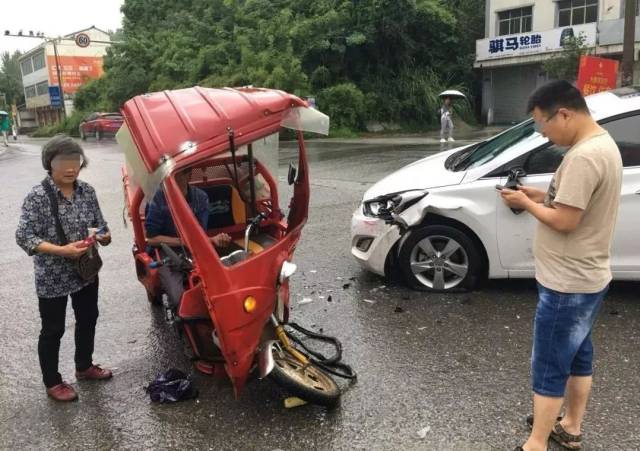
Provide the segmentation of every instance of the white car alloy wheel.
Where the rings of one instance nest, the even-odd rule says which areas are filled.
[[[469,259],[467,254],[459,243],[453,239],[443,236],[434,235],[426,237],[414,246],[410,258],[411,269],[417,279],[424,285],[435,290],[444,290],[457,287],[466,277],[469,271]]]
[[[398,262],[407,282],[413,287],[422,290],[444,292],[459,288],[470,288],[476,281],[481,262],[477,246],[472,239],[456,228],[444,225],[433,225],[411,231],[409,236],[402,244],[399,254]]]

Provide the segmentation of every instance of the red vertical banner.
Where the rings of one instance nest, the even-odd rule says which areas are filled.
[[[584,55],[580,59],[577,86],[581,93],[585,96],[599,92],[614,89],[616,86],[619,64],[619,62],[615,60]]]

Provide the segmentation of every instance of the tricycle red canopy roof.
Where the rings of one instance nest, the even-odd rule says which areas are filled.
[[[328,134],[328,117],[308,107],[305,101],[293,95],[277,90],[250,88],[224,88],[218,89],[194,87],[185,89],[152,93],[137,96],[125,103],[122,110],[132,140],[147,171],[152,174],[169,156],[179,162],[182,154],[191,155],[195,152],[211,155],[228,150],[228,130],[233,130],[236,141],[241,142],[243,136],[257,133],[262,134],[271,130],[276,131],[280,126]]]

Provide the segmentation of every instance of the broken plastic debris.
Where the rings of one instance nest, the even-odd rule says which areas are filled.
[[[311,274],[316,273],[317,273],[317,270],[310,270],[309,273],[313,273]]]
[[[427,329],[427,326],[422,326],[424,327],[420,327],[417,329],[421,331]]]
[[[418,431],[417,433],[419,437],[419,438],[423,439],[426,438],[427,434],[430,432],[431,428],[430,426],[426,426]]]
[[[375,304],[375,301],[373,300],[367,299],[362,300],[367,303],[374,304]]]
[[[302,305],[307,304],[313,302],[313,300],[314,299],[305,297],[306,298],[304,298],[298,302],[298,305]]]
[[[284,404],[285,408],[289,408],[287,409],[298,407],[306,404],[308,403],[304,400],[300,398],[296,397],[289,397],[284,400]]]

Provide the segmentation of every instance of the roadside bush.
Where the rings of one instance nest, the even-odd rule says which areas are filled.
[[[31,136],[36,137],[49,137],[53,136],[57,133],[58,125],[51,125],[47,126],[43,126],[37,129],[33,132]]]
[[[330,87],[319,92],[317,98],[317,103],[319,110],[331,117],[331,128],[345,128],[353,130],[358,130],[362,129],[367,116],[365,100],[365,95],[353,83],[345,83]]]
[[[87,113],[79,111],[74,111],[73,113],[60,123],[41,127],[32,134],[33,137],[50,137],[56,135],[54,134],[63,133],[71,136],[78,137],[79,135],[79,126],[82,120],[86,115]]]
[[[352,129],[343,127],[335,127],[331,126],[329,137],[334,138],[358,138],[360,135]],[[318,138],[318,135],[313,136]]]

